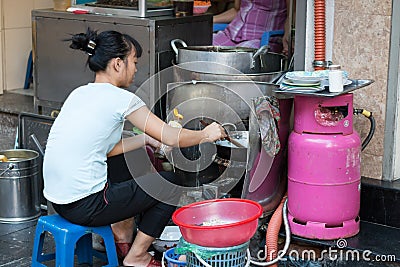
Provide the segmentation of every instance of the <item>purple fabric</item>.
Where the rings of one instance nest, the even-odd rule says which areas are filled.
[[[224,46],[240,46],[257,48],[260,47],[260,42],[263,32],[274,30],[283,30],[286,18],[286,0],[242,0],[239,12],[235,18],[227,27],[226,29],[213,35],[213,45]],[[281,52],[282,49],[282,45],[278,43],[277,38],[271,38],[270,42],[271,50],[277,52]]]

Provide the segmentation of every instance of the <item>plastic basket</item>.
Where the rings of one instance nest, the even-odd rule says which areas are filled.
[[[179,261],[178,258],[182,255],[180,254],[176,254],[175,252],[175,248],[171,248],[164,252],[164,258],[167,262],[167,266],[170,267],[176,267],[187,266],[186,263],[186,262]]]
[[[203,248],[209,252],[212,251],[215,255],[209,258],[205,259],[201,258],[200,256],[193,252],[188,252],[186,256],[187,262],[187,267],[210,267],[208,266],[217,267],[242,267],[249,266],[250,260],[248,250],[249,242],[237,246],[224,248],[213,248],[205,247]]]

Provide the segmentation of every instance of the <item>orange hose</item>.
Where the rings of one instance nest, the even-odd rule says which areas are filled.
[[[281,226],[282,222],[282,218],[283,206],[285,201],[287,197],[287,193],[282,199],[280,204],[273,214],[268,225],[266,236],[266,261],[270,261],[276,258],[278,253],[278,236]],[[278,266],[278,263],[275,264],[270,266],[276,267]]]
[[[326,23],[325,14],[325,0],[314,0],[314,37],[315,61],[321,62],[325,62],[325,49],[326,31],[325,27]],[[321,70],[326,69],[322,66],[315,66],[314,69],[317,70]]]

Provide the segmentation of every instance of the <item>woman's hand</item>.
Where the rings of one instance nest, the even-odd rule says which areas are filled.
[[[205,134],[207,136],[207,140],[204,140],[204,142],[213,142],[217,140],[223,139],[226,137],[227,137],[225,130],[221,125],[215,122],[212,123],[202,130]]]
[[[160,147],[162,143],[150,136],[146,134],[144,134],[145,140],[145,144],[148,145],[152,146],[154,148],[158,148]]]

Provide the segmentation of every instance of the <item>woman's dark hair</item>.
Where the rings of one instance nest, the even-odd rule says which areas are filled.
[[[127,34],[123,34],[116,31],[104,31],[98,34],[97,32],[88,28],[87,32],[73,35],[72,38],[66,41],[71,41],[70,48],[85,51],[89,56],[87,63],[92,71],[96,72],[105,70],[110,60],[118,57],[125,60],[130,53],[133,47],[135,48],[138,59],[142,53],[142,48],[138,42],[134,38]]]

